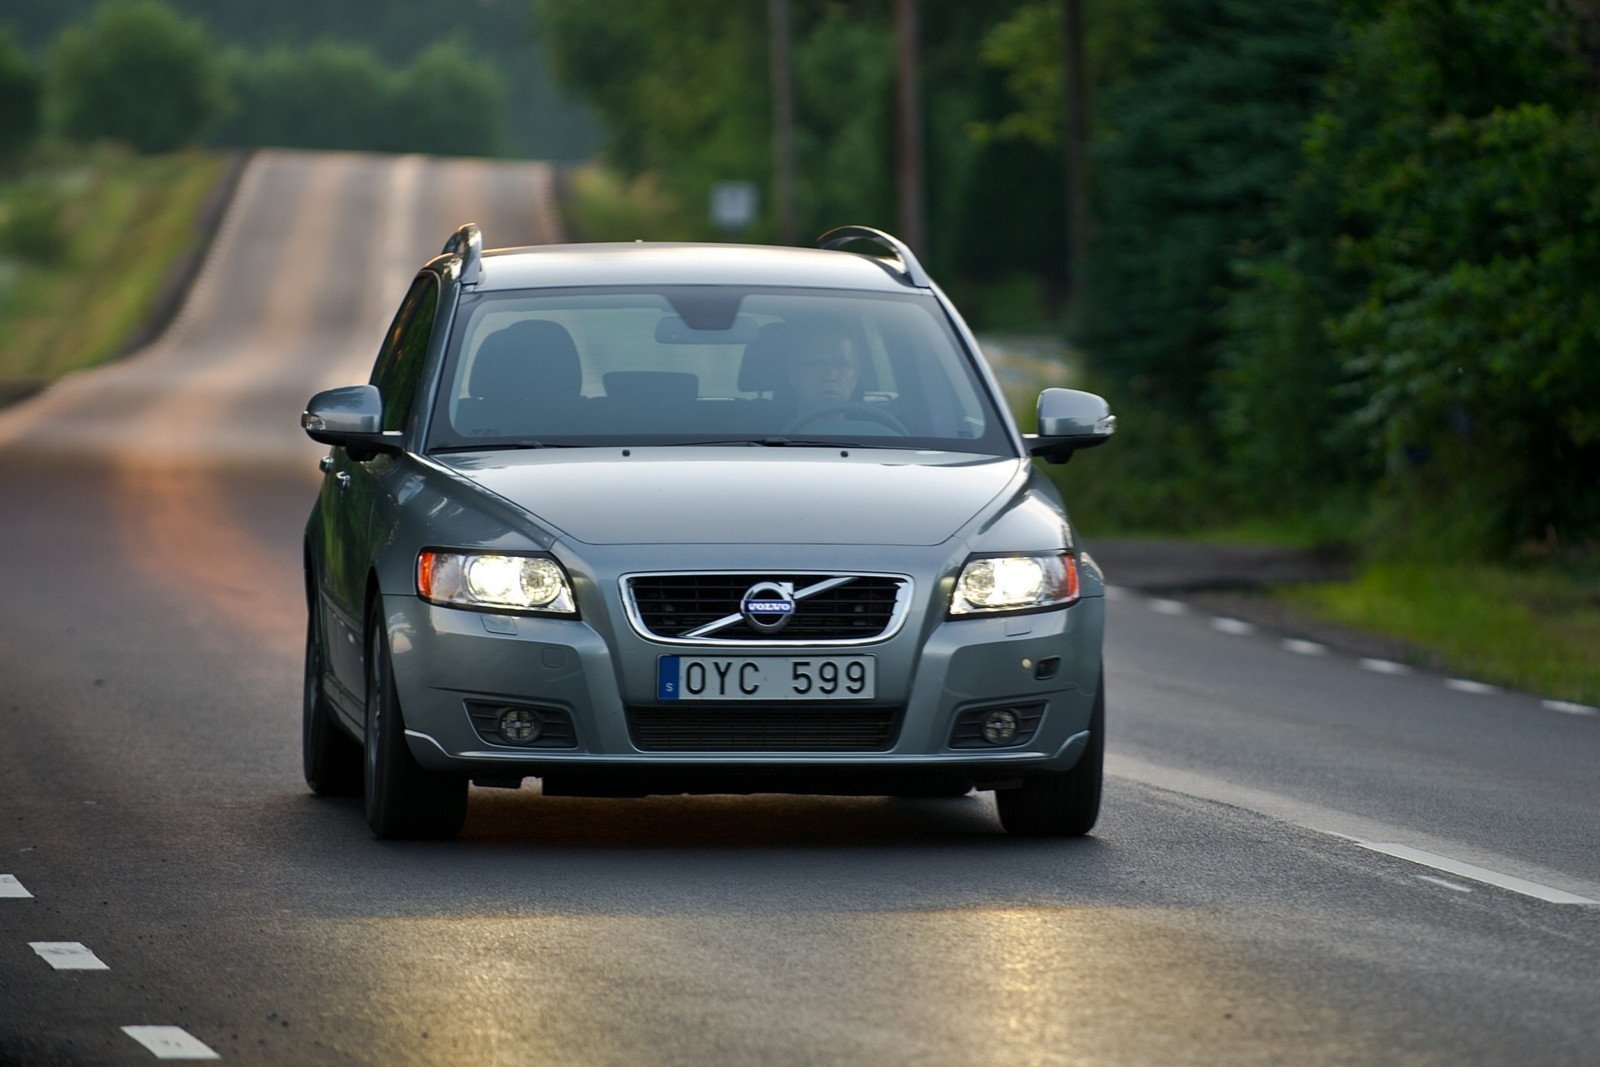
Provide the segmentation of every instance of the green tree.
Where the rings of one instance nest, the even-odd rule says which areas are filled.
[[[459,40],[439,42],[420,54],[397,79],[394,101],[407,150],[446,155],[492,155],[504,150],[505,80],[495,67],[470,54]]]
[[[1324,0],[1268,5],[1250,0],[1159,0],[1148,44],[1129,66],[1125,82],[1108,91],[1095,112],[1094,186],[1097,214],[1088,267],[1083,342],[1095,364],[1140,400],[1204,425],[1210,420],[1212,380],[1231,263],[1240,248],[1271,236],[1272,209],[1299,165],[1302,131],[1316,104],[1323,74],[1333,57],[1333,6]]]
[[[227,54],[226,70],[237,107],[214,139],[220,144],[243,146],[269,146],[377,151],[389,148],[398,137],[392,106],[396,76],[367,48],[323,40],[304,48],[277,47],[256,55],[237,48]]]
[[[125,141],[142,153],[166,151],[196,143],[224,112],[228,101],[214,43],[200,24],[182,19],[157,0],[112,0],[98,8],[87,25],[70,27],[58,38],[50,56],[49,105],[58,129],[67,137],[83,140],[104,138]]]
[[[1600,468],[1600,316],[1590,290],[1600,268],[1600,133],[1592,90],[1597,78],[1594,10],[1586,0],[1522,6],[1483,0],[1398,0],[1379,6],[1350,6],[1345,21],[1348,45],[1328,78],[1323,109],[1310,128],[1302,170],[1284,210],[1277,242],[1240,265],[1248,283],[1233,301],[1225,365],[1236,388],[1233,433],[1236,455],[1296,457],[1301,500],[1317,485],[1316,457],[1332,459],[1320,481],[1341,470],[1378,482],[1382,534],[1389,543],[1463,555],[1497,553],[1529,539],[1575,542],[1600,535],[1600,496],[1593,491],[1592,471]],[[1314,442],[1276,416],[1298,408],[1323,437]]]
[[[721,178],[766,182],[771,172],[767,81],[766,6],[754,3],[727,4],[721,0],[538,0],[534,7],[539,33],[548,46],[557,82],[589,100],[601,117],[607,157],[630,173],[656,172],[665,186],[686,203],[704,203],[710,183]]]
[[[424,52],[407,68],[390,69],[372,50],[324,39],[304,48],[277,47],[259,55],[236,49],[229,52],[225,63],[237,108],[215,137],[216,143],[241,146],[276,146],[455,155],[495,155],[504,149],[503,81],[494,65],[471,58],[457,41],[440,42]]]
[[[42,81],[36,69],[8,30],[0,26],[0,167],[27,151],[37,139],[41,128]]]
[[[559,81],[591,102],[601,117],[609,160],[632,174],[653,173],[683,204],[703,204],[710,182],[720,179],[772,180],[767,5],[693,0],[539,0],[533,9]],[[921,0],[920,9],[930,267],[943,278],[1031,270],[1060,274],[1060,169],[1055,150],[1032,144],[975,141],[970,131],[1016,105],[1002,93],[1002,74],[974,63],[976,43],[1020,4],[1015,0],[976,5],[960,0]],[[814,233],[844,222],[895,227],[895,46],[889,6],[879,0],[797,0],[792,6],[799,208],[802,232]]]

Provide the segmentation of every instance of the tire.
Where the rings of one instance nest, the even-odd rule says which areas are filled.
[[[1022,786],[995,791],[1001,825],[1012,835],[1039,837],[1073,837],[1085,835],[1094,827],[1098,817],[1103,777],[1104,751],[1104,682],[1103,667],[1090,719],[1088,745],[1077,764],[1069,770],[1024,780]]]
[[[302,730],[302,757],[304,778],[315,795],[350,797],[361,795],[363,767],[360,746],[337,725],[321,684],[326,672],[318,606],[313,598],[308,610],[304,675]]]
[[[392,671],[388,641],[382,619],[375,612],[368,625],[366,720],[364,749],[366,818],[372,831],[377,838],[452,839],[458,835],[464,823],[468,799],[468,783],[465,777],[431,772],[418,763],[408,748],[399,698]]]

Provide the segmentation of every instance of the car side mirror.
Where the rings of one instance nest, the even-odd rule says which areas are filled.
[[[333,446],[342,447],[355,454],[396,453],[401,451],[401,433],[382,431],[382,398],[376,386],[368,384],[336,388],[317,393],[309,400],[301,417],[302,428],[313,441]]]
[[[1025,436],[1030,454],[1054,463],[1066,462],[1075,451],[1104,444],[1115,433],[1116,419],[1105,400],[1096,394],[1066,388],[1049,388],[1040,393],[1037,404],[1038,434]]]

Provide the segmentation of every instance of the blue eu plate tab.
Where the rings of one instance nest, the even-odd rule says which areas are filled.
[[[678,690],[679,674],[679,657],[670,655],[658,657],[658,699],[665,701],[676,701],[681,697]]]

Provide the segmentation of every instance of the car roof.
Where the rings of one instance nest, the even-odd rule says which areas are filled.
[[[890,263],[872,256],[849,252],[782,246],[648,242],[550,245],[484,250],[477,292],[559,286],[760,285],[895,292],[920,291],[902,278]]]

